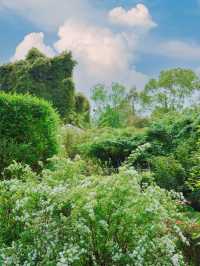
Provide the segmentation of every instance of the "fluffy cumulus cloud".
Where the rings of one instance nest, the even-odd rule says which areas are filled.
[[[99,13],[91,7],[88,0],[75,0],[67,4],[65,0],[29,0],[0,0],[0,7],[13,9],[28,16],[34,22],[37,18],[37,23],[44,24],[49,28],[58,27],[58,40],[50,47],[44,44],[44,33],[32,33],[27,35],[24,39],[17,47],[13,60],[24,58],[28,50],[33,47],[37,48],[48,56],[52,56],[56,50],[57,54],[65,50],[71,50],[74,57],[78,62],[74,75],[78,90],[84,91],[88,94],[91,87],[98,83],[103,83],[120,82],[126,85],[142,87],[147,80],[147,76],[141,73],[136,70],[136,61],[138,57],[138,51],[141,41],[145,36],[144,32],[149,30],[156,25],[153,21],[149,12],[145,6],[140,4],[128,11],[121,8],[114,9],[107,13],[108,16],[101,14],[101,19],[98,18]],[[118,28],[113,30],[108,20],[104,18],[109,17],[114,23],[131,27]],[[90,14],[97,17],[91,24]],[[137,31],[138,27],[144,31]]]
[[[108,83],[110,81],[116,81],[131,85],[135,85],[136,84],[142,86],[147,77],[141,73],[137,73],[134,68],[130,66],[135,61],[135,55],[134,51],[136,50],[138,43],[138,37],[133,33],[129,36],[124,33],[114,33],[108,28],[104,28],[74,21],[68,21],[62,26],[61,26],[58,33],[59,39],[55,44],[55,48],[59,53],[67,49],[71,50],[75,58],[79,63],[75,75],[79,87],[85,87],[84,89],[88,90],[93,84],[100,82]]]
[[[66,49],[71,50],[76,58],[82,62],[84,62],[89,72],[95,76],[104,75],[103,72],[107,73],[107,72],[111,73],[115,69],[122,70],[127,63],[127,52],[125,43],[120,35],[114,35],[109,29],[105,28],[98,27],[74,21],[67,21],[64,25],[60,27],[58,35],[59,35],[59,39],[55,45],[55,47],[60,53]]]
[[[113,9],[109,12],[109,18],[112,23],[124,26],[135,27],[140,27],[144,29],[150,29],[156,26],[156,24],[153,20],[150,14],[148,9],[145,5],[141,4],[137,4],[135,8],[134,6],[132,9],[126,11],[123,7],[117,7]]]
[[[15,55],[13,56],[12,61],[21,60],[19,59],[24,59],[28,52],[31,48],[36,48],[40,50],[40,51],[48,56],[53,56],[55,53],[51,47],[44,44],[44,35],[41,31],[40,33],[31,33],[26,36],[25,37],[21,43],[16,47]]]

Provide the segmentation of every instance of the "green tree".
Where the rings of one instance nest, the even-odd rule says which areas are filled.
[[[176,68],[174,69],[166,70],[161,72],[158,79],[151,79],[146,85],[144,90],[140,93],[140,98],[144,107],[152,111],[163,111],[165,112],[171,110],[179,111],[180,110],[187,105],[190,105],[192,102],[192,97],[194,93],[198,91],[200,87],[200,83],[199,78],[192,70],[186,69]]]
[[[110,89],[105,87],[104,85],[100,84],[94,87],[92,91],[92,97],[91,97],[94,102],[95,107],[94,111],[94,115],[96,123],[100,126],[108,126],[116,128],[121,127],[127,125],[130,114],[134,114],[135,110],[134,103],[136,95],[136,91],[137,90],[133,89],[129,91],[122,85],[118,83],[113,83]]]

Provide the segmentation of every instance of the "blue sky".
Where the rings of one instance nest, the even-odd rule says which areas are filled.
[[[78,89],[88,93],[90,87],[99,82],[108,83],[114,81],[118,81],[127,85],[141,87],[150,77],[155,76],[163,69],[175,67],[182,67],[191,68],[198,72],[200,68],[200,35],[199,31],[200,19],[200,0],[184,0],[178,1],[168,0],[85,0],[46,0],[0,0],[0,64],[13,60],[24,58],[27,50],[34,46],[40,49],[50,57],[67,49],[72,51],[79,64],[74,75]]]

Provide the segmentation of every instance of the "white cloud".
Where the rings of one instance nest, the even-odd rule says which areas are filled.
[[[196,43],[189,43],[177,40],[171,40],[173,41],[168,41],[164,43],[157,45],[157,49],[153,49],[152,52],[155,53],[168,57],[185,60],[200,60],[200,45],[199,45]]]
[[[15,54],[12,58],[13,61],[25,58],[28,51],[33,47],[35,47],[48,56],[53,56],[56,52],[59,53],[66,50],[72,51],[74,57],[78,62],[74,75],[75,80],[78,90],[82,91],[89,95],[91,87],[98,83],[104,83],[108,85],[113,82],[120,82],[128,86],[134,86],[143,87],[148,78],[147,76],[135,70],[135,64],[137,57],[137,48],[139,44],[140,38],[139,34],[122,32],[120,33],[113,33],[109,28],[96,26],[86,23],[74,20],[68,20],[59,28],[58,35],[58,40],[54,44],[54,48],[47,46],[44,42],[44,35],[42,32],[38,33],[31,33],[25,36],[21,43],[19,43],[16,49]]]
[[[55,48],[59,53],[67,49],[72,51],[75,58],[79,64],[77,67],[75,74],[75,78],[79,89],[86,90],[88,94],[90,88],[97,83],[102,82],[107,83],[107,84],[113,81],[122,82],[127,85],[138,85],[142,86],[147,77],[141,73],[136,72],[134,67],[129,66],[135,61],[135,53],[138,43],[138,36],[133,34],[129,37],[124,33],[115,34],[109,29],[86,24],[70,20],[60,27],[58,35],[59,39],[55,44]]]
[[[141,39],[145,37],[146,30],[148,30],[155,26],[148,10],[145,6],[140,4],[131,10],[124,12],[128,19],[126,21],[131,27],[118,28],[118,32],[112,31],[112,27],[105,18],[109,15],[97,10],[91,6],[91,0],[75,0],[71,1],[63,0],[0,0],[0,8],[5,8],[25,17],[42,28],[45,32],[46,29],[58,32],[58,40],[50,47],[44,43],[44,33],[32,33],[26,36],[22,42],[17,46],[15,55],[12,59],[16,60],[24,58],[30,48],[35,47],[47,55],[52,56],[55,51],[59,53],[65,50],[71,50],[74,57],[78,62],[74,75],[78,90],[84,91],[88,94],[91,87],[98,83],[104,83],[108,84],[115,81],[120,82],[126,85],[142,87],[147,80],[148,76],[136,71],[136,60],[138,57],[138,48],[141,43]],[[114,8],[109,14],[111,18],[114,13]]]
[[[121,7],[117,7],[113,9],[109,12],[109,18],[112,23],[124,26],[135,27],[140,27],[146,29],[150,29],[156,26],[156,24],[153,20],[150,14],[148,9],[145,5],[141,4],[137,4],[136,7],[134,7],[131,9],[127,11],[123,8]]]
[[[58,35],[59,35],[59,40],[55,43],[55,47],[59,53],[67,49],[71,50],[78,61],[81,61],[93,76],[102,76],[102,78],[106,75],[116,71],[120,71],[126,67],[128,63],[129,55],[129,51],[127,50],[126,43],[124,40],[122,35],[118,34],[114,34],[107,28],[103,28],[90,25],[73,21],[67,21],[64,25],[60,27]]]
[[[15,54],[12,58],[12,61],[21,60],[19,59],[24,59],[28,52],[31,48],[36,48],[40,50],[40,51],[48,56],[53,56],[55,53],[51,47],[44,44],[44,35],[41,31],[40,33],[31,33],[25,36],[23,40],[16,48]]]
[[[91,0],[71,0],[73,1],[67,0],[0,0],[0,9],[5,10],[3,9],[11,10],[17,14],[24,17],[38,26],[45,30],[55,31],[67,18],[79,18],[87,20],[91,17],[96,17],[98,12],[97,10],[92,8],[89,2]]]

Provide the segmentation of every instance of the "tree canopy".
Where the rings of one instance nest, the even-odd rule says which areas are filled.
[[[128,120],[130,116],[135,114],[135,103],[137,99],[137,93],[135,89],[128,90],[126,87],[118,83],[113,83],[111,88],[106,88],[104,85],[100,84],[96,86],[92,89],[92,99],[95,104],[95,118],[98,125],[103,126],[120,127],[126,125]]]
[[[190,104],[192,100],[192,96],[200,89],[200,82],[199,78],[192,70],[179,68],[167,70],[162,71],[157,79],[152,79],[146,84],[145,89],[141,92],[140,96],[144,107],[153,111],[156,110],[164,111],[175,110],[181,110],[185,106]]]

